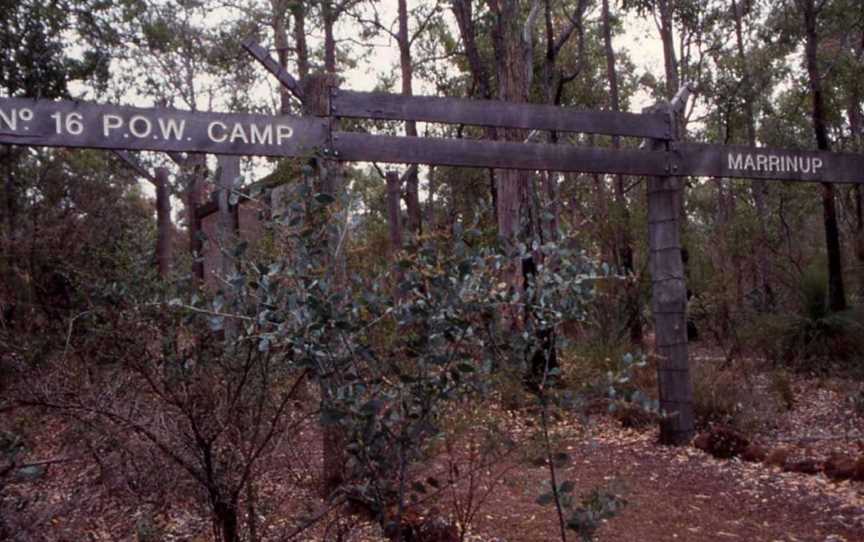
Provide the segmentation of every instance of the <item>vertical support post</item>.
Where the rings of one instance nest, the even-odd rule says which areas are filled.
[[[323,457],[321,477],[321,493],[324,498],[328,498],[344,483],[346,475],[346,458],[345,447],[347,437],[343,428],[337,425],[325,425],[322,429],[322,451]],[[331,134],[338,126],[338,120],[334,118],[335,113],[331,108],[331,94],[337,91],[333,77],[327,74],[316,74],[308,77],[302,81],[303,111],[307,115],[329,118]],[[342,168],[338,162],[320,157],[313,159],[316,172],[316,190],[331,195],[343,205],[344,180],[342,174]],[[328,248],[322,255],[324,269],[328,269],[328,279],[335,285],[346,282],[345,259],[340,252],[341,239],[337,228],[328,228],[327,241]],[[325,378],[322,374],[319,379],[320,396],[323,405],[335,400],[334,391],[340,384],[341,368],[333,367]],[[323,226],[335,214],[331,207],[314,220],[320,220],[318,225]],[[322,150],[323,156],[330,156],[332,151],[329,147]]]
[[[683,195],[683,186],[681,177],[665,176],[648,178],[649,269],[652,279],[652,293],[651,308],[654,321],[660,408],[666,415],[661,421],[660,441],[664,444],[681,445],[689,442],[694,432],[693,393],[689,369],[687,328],[686,321],[687,295],[681,245],[680,212]],[[650,147],[656,151],[671,151],[670,144],[678,138],[677,115],[680,93],[671,104],[660,104],[653,109],[669,113],[670,140],[653,140]],[[672,173],[676,167],[670,159],[666,169]],[[686,103],[686,92],[682,99]]]
[[[200,204],[202,183],[206,169],[203,155],[190,155],[188,162],[191,166],[191,171],[187,172],[188,177],[187,196],[187,202],[189,245],[192,258],[191,270],[192,282],[196,287],[202,284],[204,279],[203,246],[202,234],[203,230],[202,220],[197,211]]]
[[[166,279],[171,270],[171,207],[169,187],[168,183],[169,175],[167,168],[160,167],[155,170],[154,178],[156,194],[157,228],[157,237],[156,256],[159,275],[162,279]]]
[[[237,211],[236,206],[231,205],[230,198],[236,180],[240,175],[240,157],[220,155],[217,157],[218,163],[219,177],[217,181],[218,192],[217,196],[218,208],[218,236],[220,267],[223,276],[227,279],[235,275],[238,269],[233,251],[237,243]],[[224,339],[230,341],[236,337],[238,329],[237,322],[230,318],[226,318],[224,325]],[[230,307],[235,300],[234,294],[229,288],[225,293],[225,298]]]
[[[221,249],[221,271],[226,277],[233,275],[236,270],[234,258],[225,249],[233,248],[236,243],[237,227],[237,208],[229,202],[236,180],[240,175],[240,159],[236,156],[219,155],[217,159],[220,175],[218,181],[218,220],[219,242]]]

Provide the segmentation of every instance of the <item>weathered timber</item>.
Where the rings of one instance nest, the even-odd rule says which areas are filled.
[[[250,38],[243,41],[241,45],[250,54],[269,72],[276,77],[283,86],[290,90],[295,97],[303,103],[305,100],[305,95],[298,81],[285,70],[276,60],[272,58],[264,48],[253,39]]]
[[[147,180],[153,185],[157,185],[157,181],[154,175],[144,167],[126,151],[120,150],[114,150],[113,153],[119,158],[131,169],[140,176]]]
[[[689,374],[688,343],[686,320],[687,295],[680,237],[680,200],[683,196],[682,178],[667,176],[653,176],[648,178],[648,189],[649,267],[652,283],[652,314],[654,322],[660,407],[667,415],[661,421],[661,443],[677,445],[688,443],[694,432],[693,393]],[[659,140],[653,140],[650,147],[658,152],[664,150],[670,143]],[[674,105],[662,104],[656,110],[669,112],[674,124]],[[686,90],[676,101],[686,100]]]
[[[153,176],[156,192],[157,230],[156,258],[159,275],[164,279],[171,273],[172,260],[171,253],[171,236],[172,230],[169,173],[165,167],[158,167]]]
[[[240,161],[238,157],[221,155],[218,158],[218,169],[219,173],[216,200],[218,207],[218,233],[221,256],[221,271],[226,278],[235,273],[235,264],[232,255],[238,228],[237,209],[235,205],[231,205],[231,197],[236,180],[240,177]]]
[[[249,114],[192,112],[164,108],[152,109],[94,104],[82,102],[0,98],[0,144],[106,149],[146,150],[172,152],[191,152],[229,155],[292,156],[310,156],[327,142],[328,123],[322,119],[281,115],[276,116]]]
[[[203,224],[202,219],[197,212],[201,197],[201,193],[207,170],[204,155],[198,154],[192,154],[184,163],[184,168],[187,177],[186,200],[189,240],[189,248],[192,255],[192,279],[193,285],[198,286],[204,281],[203,244]]]
[[[218,158],[218,167],[219,175],[217,181],[218,187],[217,200],[219,209],[218,214],[218,247],[213,248],[219,251],[220,271],[223,278],[227,281],[236,274],[238,269],[234,251],[235,246],[238,240],[238,219],[236,206],[231,205],[231,194],[236,181],[240,174],[240,157],[221,155]],[[224,321],[224,338],[230,340],[236,337],[238,329],[236,320],[229,318]],[[225,297],[229,303],[234,301],[235,296],[232,290],[228,288]]]
[[[671,129],[666,115],[595,111],[581,111],[569,108],[548,105],[515,103],[500,101],[424,96],[408,96],[377,92],[364,92],[340,90],[332,92],[331,101],[332,114],[341,117],[398,120],[407,120],[485,126],[602,134],[662,139],[670,137]]]
[[[563,171],[593,173],[621,173],[631,175],[661,175],[666,169],[667,153],[632,150],[616,150],[556,145],[441,138],[417,138],[344,132],[334,132],[333,137],[334,158],[346,161],[372,161],[413,164],[429,163],[438,165],[510,169]]]
[[[772,148],[755,148],[746,146],[686,143],[679,143],[672,153],[672,162],[673,174],[677,175],[793,181],[840,183],[864,183],[864,155],[860,154],[778,149]]]

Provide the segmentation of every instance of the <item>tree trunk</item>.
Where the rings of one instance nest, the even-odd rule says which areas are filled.
[[[766,199],[766,195],[768,187],[765,181],[758,179],[750,180],[759,227],[759,241],[755,247],[757,283],[762,292],[761,307],[764,311],[770,309],[775,305],[774,295],[769,276],[768,251],[768,234],[767,221],[768,213]],[[753,103],[756,98],[745,50],[743,32],[743,5],[737,0],[733,0],[733,11],[735,19],[735,26],[737,53],[742,70],[742,86],[744,90],[744,108],[747,143],[750,147],[756,147],[756,123]]]
[[[5,220],[7,249],[11,251],[14,244],[15,232],[17,228],[17,190],[14,172],[16,159],[15,154],[11,145],[4,145],[5,153],[4,165],[6,166],[6,170],[4,178]]]
[[[617,262],[622,274],[631,275],[635,273],[633,243],[630,228],[630,215],[625,192],[625,176],[616,174],[614,181],[617,235]],[[602,21],[607,78],[609,83],[610,98],[612,110],[616,112],[621,111],[616,62],[612,39],[609,0],[602,0]],[[630,339],[633,344],[641,344],[643,338],[642,334],[641,299],[638,283],[629,287],[627,298]],[[621,148],[620,138],[614,135],[612,141],[613,148],[617,149]]]
[[[854,188],[856,253],[859,297],[864,298],[864,211],[864,191],[861,184],[856,184]],[[861,109],[862,97],[861,83],[857,80],[851,82],[847,112],[855,152],[864,152],[864,145],[862,145],[862,130],[863,126]],[[864,44],[860,41],[855,54],[860,55]],[[864,39],[864,33],[861,38]]]
[[[157,225],[157,236],[156,257],[159,276],[164,279],[171,273],[171,234],[172,230],[171,213],[171,207],[169,187],[168,170],[162,166],[155,169]]]
[[[291,7],[294,23],[294,34],[298,77],[301,81],[307,78],[310,72],[310,68],[308,48],[306,39],[305,20],[306,10],[304,2],[291,2]]]
[[[436,220],[435,199],[437,188],[437,183],[436,170],[434,165],[430,165],[428,173],[428,191],[425,208],[427,229],[430,233],[434,231],[436,227]]]
[[[856,197],[856,220],[857,248],[856,252],[858,261],[859,275],[859,297],[864,298],[864,191],[861,184],[856,184],[854,188]]]
[[[515,0],[496,2],[489,0],[490,7],[495,19],[492,32],[499,86],[499,99],[515,103],[527,103],[532,79],[531,53],[533,44],[530,38],[526,41],[521,22],[521,3]],[[498,232],[500,237],[512,241],[523,235],[527,238],[530,233],[530,221],[522,219],[527,218],[529,200],[526,189],[528,185],[528,175],[525,171],[507,170],[500,170],[496,173],[497,211]],[[525,137],[524,130],[504,129],[504,139],[510,141],[522,141]]]
[[[666,84],[667,98],[670,99],[677,93],[680,87],[677,56],[674,47],[674,29],[673,8],[671,4],[671,0],[658,0],[657,5],[660,17],[660,34],[663,47],[664,64],[666,79]]]
[[[404,96],[413,96],[413,68],[410,48],[411,44],[408,29],[408,19],[407,0],[398,0],[398,20],[399,24],[398,39],[400,55],[401,91]],[[419,187],[418,168],[410,169],[406,178],[406,184],[407,230],[416,235],[421,235],[421,210],[419,200]],[[418,133],[415,121],[406,121],[405,126],[406,136],[417,137]]]
[[[219,538],[219,542],[240,542],[238,525],[239,525],[236,502],[226,502],[219,495],[211,496],[211,503],[216,529],[216,533]]]
[[[472,0],[452,0],[452,10],[456,19],[465,53],[471,74],[474,88],[471,94],[480,96],[485,99],[492,99],[493,95],[490,75],[480,54],[476,39],[476,30],[473,15]],[[496,174],[494,169],[489,169],[489,185],[493,211],[497,223],[498,220],[498,195]],[[498,139],[496,128],[491,127],[484,127],[486,140],[494,140]]]
[[[390,251],[393,258],[402,247],[402,231],[400,201],[401,184],[398,173],[394,171],[388,171],[386,175],[388,210],[388,227],[390,239]]]
[[[288,69],[288,58],[289,48],[287,36],[287,22],[288,18],[289,2],[285,0],[271,0],[272,18],[272,26],[274,34],[274,43],[279,64],[284,69]],[[280,111],[283,115],[291,113],[291,95],[289,89],[284,86],[280,85]]]
[[[812,121],[818,149],[822,151],[830,151],[827,122],[827,116],[824,98],[822,76],[818,63],[819,36],[817,28],[818,11],[815,5],[815,0],[803,0],[803,5],[806,40],[805,45],[806,64],[812,99]],[[828,290],[829,306],[832,311],[841,311],[847,308],[842,271],[842,257],[839,228],[836,213],[836,206],[834,185],[830,183],[822,183],[823,220],[826,238],[826,245],[828,260]]]
[[[323,0],[321,3],[321,12],[324,29],[324,62],[325,70],[328,74],[335,75],[336,71],[336,44],[334,34],[334,26],[339,14],[334,7],[332,0]]]

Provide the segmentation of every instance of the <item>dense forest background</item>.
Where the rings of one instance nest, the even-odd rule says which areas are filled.
[[[466,540],[480,507],[496,497],[474,485],[497,483],[495,465],[539,461],[547,478],[539,494],[554,536],[591,536],[625,504],[612,488],[577,487],[563,475],[571,461],[555,424],[601,410],[630,425],[650,425],[671,413],[658,411],[651,311],[645,179],[620,176],[335,162],[317,157],[279,160],[248,157],[225,184],[227,165],[212,157],[3,146],[0,240],[0,368],[2,399],[0,540],[73,540],[108,516],[67,501],[68,527],[54,522],[59,513],[46,501],[22,497],[22,485],[42,483],[55,462],[91,465],[68,488],[102,488],[128,516],[106,528],[115,539],[166,540],[165,506],[205,519],[193,536],[216,540],[351,539],[361,518],[391,540]],[[78,100],[193,110],[298,115],[311,112],[251,59],[240,43],[252,37],[302,83],[323,77],[346,88],[632,112],[670,99],[688,82],[694,89],[681,121],[684,141],[858,153],[864,136],[864,5],[858,0],[235,0],[8,0],[0,11],[0,96]],[[847,444],[862,437],[864,409],[864,196],[861,185],[823,184],[686,178],[680,210],[696,428],[722,440],[757,439],[804,395],[819,395],[800,379],[832,379],[843,407]],[[407,122],[342,120],[343,128],[384,134],[542,142],[561,145],[637,148],[637,139]],[[237,206],[254,227],[240,232],[196,223],[196,209],[210,200]],[[431,523],[429,501],[450,491],[456,504]],[[515,439],[508,418],[488,414],[500,410],[529,418],[528,429]],[[647,71],[644,44],[656,43],[663,64]],[[853,459],[849,477],[864,476],[864,462]]]

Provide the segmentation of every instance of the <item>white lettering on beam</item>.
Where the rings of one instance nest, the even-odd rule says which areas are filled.
[[[735,154],[730,152],[728,155],[728,169],[733,170],[739,170],[743,169],[744,164],[742,154],[740,153]]]
[[[293,135],[293,128],[289,126],[285,125],[277,125],[277,144],[282,145],[284,139],[290,139]]]
[[[11,113],[8,113],[2,109],[0,109],[0,118],[3,122],[7,126],[13,131],[17,130],[17,125],[18,115],[16,110],[12,108]]]
[[[273,126],[268,124],[262,128],[254,124],[251,127],[251,142],[254,144],[260,144],[273,145]]]
[[[223,123],[219,121],[212,121],[208,126],[207,132],[210,140],[214,142],[219,143],[225,142],[228,136],[227,131],[227,126]],[[215,129],[218,127],[221,132],[222,133],[217,135]]]
[[[105,114],[102,119],[103,129],[103,137],[109,137],[111,130],[117,129],[123,127],[123,120],[120,116],[112,114]]]
[[[208,125],[207,134],[210,140],[216,143],[236,143],[264,145],[281,145],[284,141],[293,137],[293,127],[286,125],[265,125],[234,123],[229,126],[219,121],[213,121]]]
[[[727,157],[727,168],[733,171],[773,173],[777,172],[784,173],[789,172],[809,174],[815,174],[820,169],[824,167],[824,161],[821,157],[799,156],[785,156],[757,153],[740,153],[728,152]]]
[[[171,118],[167,119],[157,118],[157,122],[159,126],[163,139],[169,140],[173,138],[177,141],[181,141],[183,137],[185,129],[185,120],[179,120]]]
[[[147,117],[140,115],[136,115],[130,119],[128,127],[131,134],[139,138],[145,138],[149,137],[152,131],[152,123]]]

